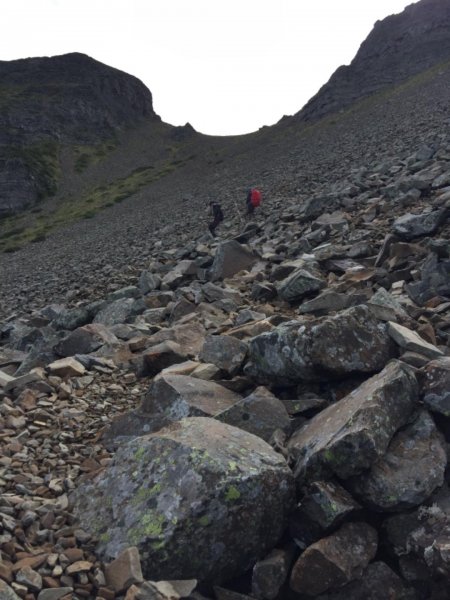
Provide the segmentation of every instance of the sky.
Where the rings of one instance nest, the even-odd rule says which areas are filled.
[[[277,122],[282,116],[297,113],[341,64],[349,64],[376,21],[403,10],[412,0],[404,0],[0,0],[3,27],[0,39],[0,61],[37,56],[50,56],[80,51],[99,61],[138,77],[152,91],[154,108],[164,121],[177,126],[189,122],[197,131],[212,135],[231,135],[247,133]]]

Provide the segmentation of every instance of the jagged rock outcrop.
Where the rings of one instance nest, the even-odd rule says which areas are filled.
[[[357,54],[349,66],[340,66],[329,80],[294,118],[302,120],[315,120],[348,107],[356,101],[392,85],[397,84],[427,69],[450,59],[450,43],[447,33],[450,23],[450,7],[445,0],[422,0],[406,7],[402,13],[393,15],[375,23],[373,30],[362,44]]]

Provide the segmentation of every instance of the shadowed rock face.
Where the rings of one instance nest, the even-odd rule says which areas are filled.
[[[356,56],[349,66],[340,66],[330,79],[295,117],[303,120],[317,119],[325,115],[347,107],[355,101],[393,84],[398,83],[439,63],[450,59],[450,40],[447,29],[450,25],[450,4],[445,0],[423,0],[405,8],[402,13],[390,16],[381,21],[377,21],[372,31],[362,44]]]

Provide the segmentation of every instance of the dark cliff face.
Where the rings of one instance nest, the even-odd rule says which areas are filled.
[[[29,140],[40,134],[60,137],[71,140],[82,141],[110,134],[112,129],[125,126],[143,118],[158,119],[153,110],[151,92],[136,78],[98,62],[83,54],[74,53],[50,58],[32,58],[0,63],[0,93],[2,108],[0,115],[0,143],[10,142],[17,133]]]
[[[32,58],[0,63],[0,216],[16,212],[32,205],[41,198],[55,193],[58,185],[59,149],[61,144],[95,144],[112,137],[117,130],[127,128],[144,119],[157,122],[161,119],[153,112],[151,92],[137,78],[98,62],[83,54],[74,53],[50,58]]]
[[[296,116],[302,121],[313,120],[347,107],[354,102],[390,85],[399,83],[435,65],[450,60],[450,2],[446,0],[422,0],[409,6],[401,13],[377,22],[350,65],[340,67],[330,79]]]

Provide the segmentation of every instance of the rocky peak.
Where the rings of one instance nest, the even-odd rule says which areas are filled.
[[[350,65],[339,67],[328,81],[297,115],[300,120],[312,120],[348,107],[354,102],[388,86],[397,84],[423,71],[450,59],[450,39],[447,34],[450,23],[450,4],[445,0],[422,0],[407,7],[402,13],[389,16],[381,21],[377,21],[368,37],[363,43]]]
[[[0,122],[0,144],[10,143],[19,132],[23,143],[23,136],[28,138],[52,132],[63,138],[80,140],[110,133],[112,129],[131,123],[143,118],[158,118],[153,110],[151,93],[137,78],[103,64],[83,54],[73,53],[61,56],[30,58],[0,63],[0,88],[2,92],[4,110]]]

